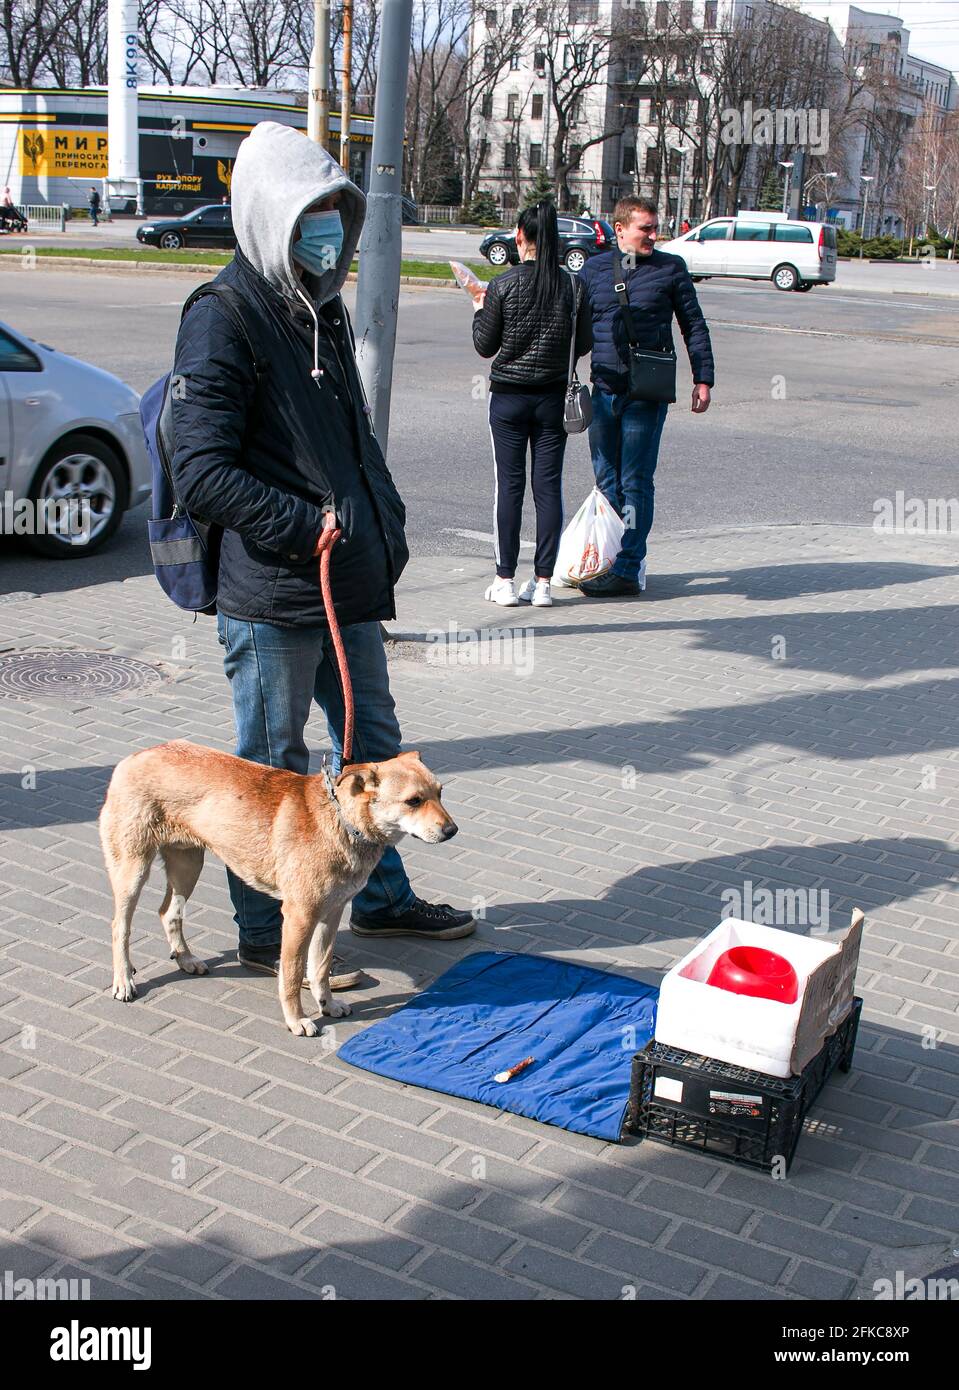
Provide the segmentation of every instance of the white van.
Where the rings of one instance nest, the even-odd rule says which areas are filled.
[[[809,291],[814,285],[834,282],[836,275],[836,233],[834,224],[793,221],[781,212],[740,211],[737,215],[713,218],[679,237],[658,245],[659,250],[681,256],[694,279],[716,276],[768,279],[781,291]]]

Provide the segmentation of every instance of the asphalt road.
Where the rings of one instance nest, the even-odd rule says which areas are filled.
[[[658,532],[740,525],[824,521],[872,525],[875,499],[895,496],[950,497],[956,494],[955,403],[959,377],[959,307],[948,300],[858,292],[839,285],[798,296],[748,282],[706,283],[698,287],[713,337],[718,381],[711,410],[702,418],[689,413],[689,367],[681,365],[679,402],[669,413],[657,475]],[[418,553],[490,555],[492,476],[485,393],[486,365],[473,351],[467,298],[453,290],[409,288],[402,293],[388,459],[407,504],[411,548]],[[36,271],[0,269],[1,316],[28,334],[116,373],[141,391],[169,367],[180,305],[197,280],[191,274]],[[0,542],[0,592],[72,587],[147,570],[143,509],[128,516],[108,552],[86,561],[52,563],[34,559],[9,539]],[[586,438],[573,436],[568,445],[565,485],[567,511],[578,506],[592,482]],[[524,535],[533,536],[530,503]]]

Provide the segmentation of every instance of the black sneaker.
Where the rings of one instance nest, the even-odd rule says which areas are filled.
[[[238,961],[247,968],[275,976],[279,975],[280,957],[280,946],[277,944],[264,947],[239,946]],[[343,964],[342,958],[334,954],[333,965],[329,982],[331,991],[345,990],[356,987],[363,979],[363,972],[359,970],[335,973],[337,966]],[[301,988],[309,990],[309,983],[305,975]]]
[[[431,904],[415,897],[413,903],[405,912],[397,916],[385,914],[361,914],[354,911],[351,918],[351,930],[359,936],[412,936],[443,940],[459,939],[471,935],[475,930],[476,924],[471,913],[454,909],[448,904]]]
[[[638,596],[641,592],[639,583],[622,578],[611,571],[606,574],[589,580],[584,580],[579,586],[580,591],[589,597]]]

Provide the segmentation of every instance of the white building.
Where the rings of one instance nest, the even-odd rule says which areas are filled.
[[[704,191],[716,132],[703,140],[698,95],[683,53],[682,34],[689,29],[698,35],[700,85],[711,70],[711,42],[738,22],[748,26],[775,7],[774,0],[654,0],[645,7],[649,38],[636,55],[607,37],[642,8],[637,0],[576,0],[562,5],[477,4],[471,36],[471,64],[484,64],[486,52],[503,53],[515,33],[514,50],[492,78],[485,100],[477,105],[474,134],[487,149],[478,188],[490,190],[504,210],[517,207],[541,165],[550,169],[557,125],[556,100],[568,92],[554,76],[573,47],[591,45],[597,73],[580,97],[568,138],[583,151],[567,179],[574,207],[609,213],[619,196],[635,191],[657,198],[663,219],[704,216]],[[823,85],[854,61],[896,63],[894,94],[908,128],[931,106],[944,113],[957,105],[956,81],[947,70],[909,54],[909,31],[899,19],[849,7],[840,24],[802,15],[796,55],[797,73],[807,77],[810,63],[823,67]],[[876,171],[881,158],[863,125],[844,139],[842,170],[823,170],[829,159],[809,163],[802,150],[794,159],[790,204],[794,216],[810,204],[852,227],[861,215],[862,174]],[[758,148],[749,151],[739,182],[737,206],[756,206],[765,159]],[[874,197],[868,229],[901,230],[902,213]],[[727,211],[726,188],[716,189],[716,210]],[[836,172],[834,180],[822,180],[823,172]]]

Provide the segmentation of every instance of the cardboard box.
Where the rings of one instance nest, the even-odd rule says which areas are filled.
[[[668,972],[661,983],[655,1032],[657,1042],[777,1077],[797,1076],[820,1051],[824,1041],[839,1028],[852,1007],[864,914],[856,908],[849,928],[842,936],[811,937],[727,917]],[[724,951],[738,945],[758,946],[789,959],[798,977],[798,994],[794,1004],[736,994],[706,983],[715,962]]]

